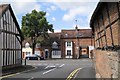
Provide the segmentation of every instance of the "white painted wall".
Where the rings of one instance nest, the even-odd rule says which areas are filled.
[[[28,47],[30,48],[22,48],[22,52],[26,52],[24,53],[29,52],[30,52],[30,55],[32,55],[32,48]]]
[[[94,50],[94,46],[89,46],[89,58],[91,58],[90,53],[91,50]]]
[[[61,51],[52,51],[52,58],[61,58]]]
[[[66,58],[72,58],[73,56],[73,42],[71,42],[71,46],[67,46],[67,42],[65,42],[65,49],[66,47],[65,52]],[[67,56],[67,50],[71,50],[71,56]]]

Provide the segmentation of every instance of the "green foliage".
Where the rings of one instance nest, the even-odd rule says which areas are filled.
[[[46,18],[46,16],[45,18],[46,12],[40,11],[39,12],[35,10],[34,9],[31,13],[27,13],[26,15],[22,17],[22,28],[21,29],[25,38],[32,37],[30,38],[34,37],[43,36],[41,37],[47,38],[48,36],[48,30],[52,32],[54,32],[53,26],[51,23],[50,25]]]

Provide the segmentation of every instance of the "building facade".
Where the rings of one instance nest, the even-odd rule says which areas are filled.
[[[94,37],[95,43],[95,48],[97,48],[93,51],[95,52],[96,72],[98,76],[98,77],[105,78],[117,78],[119,77],[120,79],[120,66],[119,68],[120,64],[120,2],[99,2],[91,18],[90,25],[94,34],[95,38]]]
[[[21,56],[22,50],[22,43],[21,45],[22,41],[22,34],[20,30],[19,26],[12,10],[11,6],[8,4],[2,4],[4,5],[0,5],[0,39],[1,45],[0,43],[1,47],[0,46],[1,53],[0,51],[1,56],[2,56],[0,61],[2,61],[2,67],[8,67],[17,66],[22,64],[22,54]]]
[[[61,33],[61,50],[63,54],[62,55],[63,58],[81,58],[81,57],[86,55],[86,57],[89,57],[90,53],[89,52],[89,48],[90,50],[92,46],[93,47],[94,44],[93,43],[92,33],[91,29],[78,29],[76,26],[76,29],[68,30],[62,30]]]
[[[47,58],[75,58],[73,59],[82,58],[84,56],[88,58],[90,58],[90,50],[93,50],[94,47],[92,46],[94,46],[93,41],[94,41],[92,36],[92,32],[91,29],[81,29],[75,28],[77,29],[65,30],[61,30],[61,32],[57,33],[49,33],[49,37],[52,37],[52,42],[49,41],[49,43],[52,43],[48,45],[41,45],[41,50],[45,51],[44,52],[44,56],[48,55],[49,57]],[[25,42],[24,40],[23,45],[25,45],[26,40]],[[32,44],[30,40],[27,41],[31,43],[29,44]],[[47,49],[47,53],[46,51]]]

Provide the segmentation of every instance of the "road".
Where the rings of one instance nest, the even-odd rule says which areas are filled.
[[[71,80],[71,78],[79,79],[82,78],[95,78],[95,74],[94,65],[92,61],[90,60],[92,59],[62,59],[58,60],[41,60],[43,61],[31,60],[27,61],[27,65],[31,65],[35,67],[33,70],[29,71],[16,74],[8,77],[9,78],[5,78],[2,80],[11,80],[15,79],[17,80],[19,77],[19,80],[21,79],[22,80],[37,80],[35,79],[42,80],[51,80],[55,79],[56,80],[61,79],[66,80],[64,79],[69,80]]]

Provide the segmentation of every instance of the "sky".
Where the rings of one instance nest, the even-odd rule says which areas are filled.
[[[13,10],[18,22],[20,26],[21,29],[21,26],[22,16],[25,16],[25,14],[30,13],[31,13],[32,10],[35,9],[38,11],[44,11],[46,12],[46,16],[49,23],[53,24],[54,31],[56,32],[60,32],[62,28],[63,29],[75,29],[76,24],[77,25],[79,29],[90,29],[89,25],[90,19],[99,1],[100,0],[0,0],[0,2],[4,3],[8,3],[11,4]],[[77,22],[75,21],[76,19],[77,21]]]

